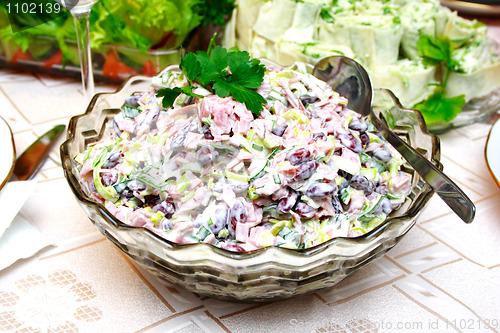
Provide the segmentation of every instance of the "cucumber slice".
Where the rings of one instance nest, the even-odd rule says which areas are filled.
[[[305,195],[302,195],[301,197],[301,201],[303,201],[307,203],[310,206],[316,209],[319,209],[320,207],[313,199]]]
[[[392,200],[401,200],[403,197],[403,195],[394,195],[390,193],[386,193],[388,194],[385,194],[387,198],[391,199]]]
[[[253,187],[249,187],[248,192],[248,197],[250,200],[254,200],[258,198],[259,198],[259,196],[255,191],[257,190]]]
[[[206,228],[206,227],[202,225],[193,235],[197,240],[202,241],[209,235],[212,233]]]
[[[225,174],[226,178],[239,182],[243,182],[248,183],[249,179],[249,176],[247,175],[235,173],[227,170],[226,169]]]
[[[372,181],[376,178],[377,174],[377,170],[374,168],[361,168],[360,170],[360,174],[364,176],[371,181]]]
[[[267,159],[259,158],[254,160],[253,160],[249,167],[249,170],[252,170],[249,175],[250,181],[251,181],[257,178],[263,174],[265,169],[268,165],[269,163]]]
[[[271,149],[275,148],[277,147],[276,143],[271,139],[273,138],[267,137],[268,138],[264,139],[263,143],[266,148]]]
[[[199,163],[193,162],[189,162],[184,164],[181,166],[181,171],[184,172],[189,170],[190,171],[194,173],[201,173],[202,169],[202,167]]]
[[[365,163],[369,160],[371,160],[371,157],[367,154],[363,152],[360,155],[360,157],[361,163]]]
[[[276,223],[270,230],[273,235],[273,236],[277,236],[282,229],[286,226],[287,222],[288,221],[281,221],[277,223]]]
[[[274,90],[271,90],[269,93],[269,97],[276,100],[280,101],[284,106],[288,105],[288,102],[285,96],[282,94]]]
[[[334,166],[345,171],[352,175],[358,174],[360,171],[361,167],[360,163],[357,163],[346,158],[341,156],[333,156]]]
[[[194,197],[194,196],[196,192],[195,190],[192,190],[188,192],[184,194],[184,195],[180,200],[181,202],[185,202],[189,200]]]
[[[270,215],[272,216],[277,215],[277,204],[269,204],[271,205],[263,206],[262,209],[263,214],[267,216]]]
[[[264,146],[256,143],[253,143],[252,145],[252,149],[262,152],[264,150]]]
[[[250,152],[252,151],[250,142],[244,137],[240,134],[237,134],[232,137],[231,136],[230,142],[233,146],[243,148]]]
[[[275,184],[279,184],[283,183],[281,181],[280,175],[276,173],[274,174],[273,175],[273,179],[275,183]]]
[[[375,202],[374,202],[369,206],[365,206],[359,216],[358,219],[368,215],[372,215],[372,214],[375,209],[381,202],[384,197],[383,195],[380,195]]]

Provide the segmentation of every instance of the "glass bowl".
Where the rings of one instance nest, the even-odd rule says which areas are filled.
[[[131,75],[139,74],[154,75],[166,66],[178,63],[181,57],[181,49],[161,49],[142,51],[132,46],[103,44],[97,49],[92,49],[92,54],[94,77],[96,81],[120,84]],[[59,56],[61,51],[57,40],[53,37],[40,35],[30,40],[32,44],[36,46],[23,53],[20,47],[9,41],[0,39],[0,67],[22,71],[35,72],[49,75],[81,78],[79,62],[73,63],[69,61],[63,64],[63,59]],[[68,49],[78,54],[76,41],[68,39],[64,41]],[[51,52],[42,59],[38,59],[35,54],[38,49],[47,49]],[[125,66],[116,66],[116,62]]]
[[[203,243],[182,245],[171,242],[144,228],[126,225],[113,216],[103,205],[93,200],[80,180],[76,163],[73,158],[89,144],[99,140],[106,128],[106,123],[119,111],[126,97],[137,91],[152,91],[151,78],[143,76],[132,76],[115,93],[102,93],[94,96],[85,114],[73,117],[68,126],[67,139],[60,147],[63,169],[69,185],[80,204],[92,222],[106,237],[135,262],[160,279],[179,285],[200,295],[235,301],[266,301],[286,298],[333,286],[349,275],[383,255],[400,241],[416,222],[416,218],[432,196],[433,191],[414,171],[409,165],[403,165],[404,170],[413,175],[411,193],[399,209],[395,210],[386,221],[365,235],[354,238],[335,238],[314,247],[298,250],[275,247],[269,247],[249,252],[232,252]],[[420,112],[402,109],[393,94],[387,90],[376,90],[374,101],[374,108],[377,115],[383,114],[394,131],[441,169],[439,139],[428,133]]]

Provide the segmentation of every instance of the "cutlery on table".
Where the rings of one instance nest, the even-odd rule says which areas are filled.
[[[11,180],[28,180],[33,178],[45,161],[57,140],[63,132],[65,128],[65,125],[57,125],[36,140],[17,158]]]

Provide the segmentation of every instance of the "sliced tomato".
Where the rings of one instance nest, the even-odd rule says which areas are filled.
[[[124,76],[128,76],[130,75],[137,74],[136,70],[128,66],[119,60],[117,54],[113,50],[109,50],[107,53],[105,62],[102,69],[103,75],[110,78],[119,79],[123,79]]]
[[[34,60],[28,52],[24,52],[20,49],[22,48],[18,48],[14,54],[11,60],[11,63],[16,64],[18,61],[23,60]]]
[[[153,63],[149,58],[144,64],[143,68],[142,69],[142,73],[149,76],[153,76],[156,75],[156,71],[155,67]]]
[[[58,64],[62,64],[63,58],[63,54],[61,50],[58,50],[57,52],[47,59],[42,62],[42,67],[45,68],[49,68],[53,66]]]

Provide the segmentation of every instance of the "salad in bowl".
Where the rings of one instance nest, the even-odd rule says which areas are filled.
[[[432,191],[402,159],[398,152],[380,136],[370,120],[349,109],[346,100],[325,83],[311,75],[309,65],[299,63],[287,68],[250,58],[246,52],[216,46],[210,51],[187,54],[178,66],[171,66],[155,77],[133,77],[114,94],[96,94],[86,114],[71,119],[67,141],[60,147],[66,177],[80,203],[96,226],[123,251],[163,279],[183,285],[192,291],[221,298],[243,300],[261,300],[287,297],[335,284],[348,274],[386,252],[412,227],[419,212],[432,195]],[[375,112],[391,116],[393,129],[440,167],[438,140],[426,133],[420,113],[402,109],[389,91],[382,90],[375,93]]]
[[[181,93],[168,108],[164,109],[158,93],[146,92],[135,93],[126,99],[121,112],[116,115],[102,139],[75,157],[81,165],[80,175],[96,199],[121,221],[132,226],[144,227],[173,242],[184,244],[203,242],[233,251],[249,251],[273,245],[296,249],[314,246],[335,237],[352,237],[364,234],[383,222],[390,213],[403,202],[410,191],[411,175],[400,171],[403,161],[398,152],[379,135],[371,123],[346,107],[347,100],[325,83],[308,73],[304,64],[299,63],[289,68],[267,66],[258,92],[267,103],[257,115],[231,96],[221,97],[197,84],[192,97]],[[168,89],[186,87],[190,82],[181,70],[170,70],[153,79],[153,83]]]

